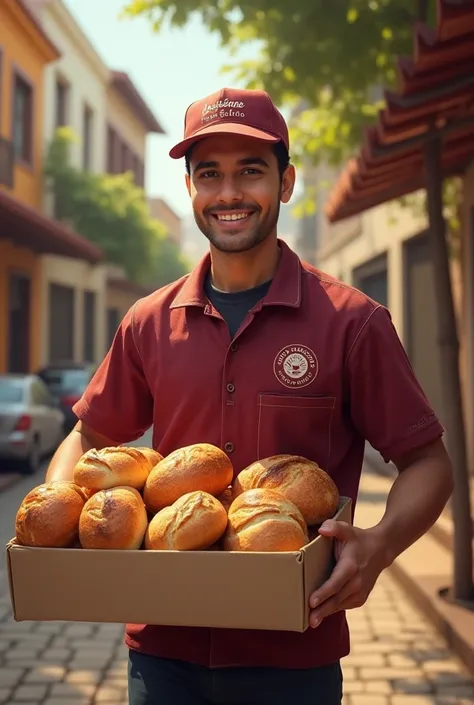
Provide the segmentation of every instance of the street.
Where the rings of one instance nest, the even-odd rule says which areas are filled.
[[[365,607],[348,613],[352,637],[352,654],[343,661],[345,705],[466,705],[474,703],[474,684],[446,647],[443,640],[404,595],[388,574],[383,573]],[[26,705],[91,705],[97,703],[126,703],[126,672],[127,654],[122,642],[122,625],[69,623],[14,623],[11,614],[4,560],[0,575],[0,703],[22,703]],[[24,479],[0,494],[0,539],[4,546],[13,535],[14,517],[19,504],[28,490],[43,480],[44,470],[37,476]],[[377,495],[376,479],[366,472],[361,483],[361,497],[356,516],[364,525],[364,512],[370,512],[384,500]],[[150,443],[147,437],[140,440],[136,445]]]

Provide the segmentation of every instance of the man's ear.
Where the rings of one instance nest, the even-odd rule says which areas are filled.
[[[293,193],[295,184],[296,176],[295,168],[291,163],[283,173],[282,178],[280,199],[282,203],[288,203],[290,200]]]
[[[187,172],[185,175],[185,181],[187,190],[189,195],[191,196],[191,181],[190,176]]]

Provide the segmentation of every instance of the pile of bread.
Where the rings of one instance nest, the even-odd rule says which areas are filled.
[[[302,457],[291,455],[276,455],[253,463],[234,477],[234,470],[228,455],[217,447],[205,442],[177,449],[166,457],[151,449],[120,446],[87,451],[75,466],[73,481],[51,481],[34,488],[25,497],[16,515],[16,542],[26,546],[60,548],[174,550],[281,551],[297,551],[311,540],[312,532],[325,520],[334,516],[339,505],[339,493],[331,477],[315,463]]]

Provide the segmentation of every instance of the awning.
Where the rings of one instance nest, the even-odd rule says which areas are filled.
[[[350,161],[330,194],[325,210],[330,222],[335,222],[357,214],[393,199],[412,193],[425,185],[423,146],[433,131],[443,136],[443,152],[442,163],[444,177],[462,174],[474,156],[474,0],[438,0],[437,25],[435,31],[423,25],[415,25],[413,58],[402,57],[397,61],[398,91],[385,91],[386,108],[380,112],[376,124],[365,131],[363,145],[357,157]]]
[[[40,254],[53,254],[85,260],[91,263],[96,263],[103,260],[104,256],[101,250],[92,243],[63,224],[49,218],[0,189],[0,238],[10,240],[19,246],[26,247]]]

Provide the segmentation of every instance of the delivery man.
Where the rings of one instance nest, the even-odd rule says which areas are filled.
[[[184,139],[169,152],[172,158],[185,160],[187,187],[197,225],[209,241],[210,251],[190,274],[138,301],[125,316],[108,353],[75,409],[80,423],[55,453],[46,478],[72,478],[74,465],[86,450],[133,442],[153,424],[153,447],[163,454],[193,443],[209,442],[223,449],[232,460],[236,473],[258,458],[280,453],[299,454],[317,462],[335,480],[340,493],[356,501],[366,440],[400,471],[388,498],[385,515],[375,527],[364,530],[330,519],[319,530],[339,542],[339,558],[331,577],[310,597],[310,627],[304,633],[135,625],[127,625],[126,642],[129,648],[129,696],[131,705],[340,705],[342,696],[341,658],[350,652],[345,610],[363,606],[381,572],[402,552],[426,532],[438,518],[452,491],[452,470],[442,439],[443,429],[417,381],[386,309],[355,289],[304,263],[276,234],[280,205],[291,200],[296,172],[290,162],[287,124],[266,93],[226,88],[189,106],[185,118]]]

